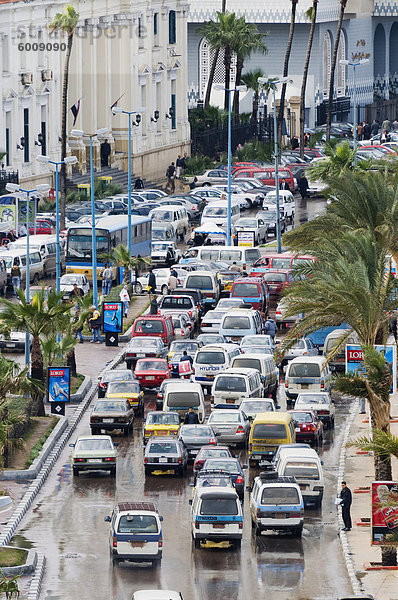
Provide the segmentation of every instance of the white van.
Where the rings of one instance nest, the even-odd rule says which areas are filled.
[[[210,271],[204,271],[196,270],[198,271],[188,272],[188,273],[184,281],[184,288],[200,290],[205,306],[215,307],[220,297],[220,285],[217,278],[217,274]]]
[[[352,330],[350,334],[348,329],[338,329],[336,328],[327,335],[323,347],[323,356],[327,356],[334,348],[337,343],[339,343],[341,337],[349,334],[341,348],[329,361],[329,366],[332,372],[338,371],[345,372],[345,344],[359,344],[359,339],[357,333]]]
[[[198,349],[195,355],[193,363],[193,371],[194,369],[193,381],[207,387],[211,387],[215,377],[218,373],[223,371],[229,367],[232,359],[240,354],[240,350],[238,346],[234,344],[224,343],[214,345],[210,344]]]
[[[263,387],[258,369],[244,368],[231,368],[231,367],[216,375],[211,391],[211,408],[226,408],[235,406],[239,407],[243,399],[256,398],[261,398],[263,395]]]
[[[222,228],[227,228],[228,224],[228,199],[221,199],[210,202],[204,209],[201,218],[200,225],[204,225],[207,222],[212,222]],[[234,229],[234,225],[240,217],[240,209],[239,202],[231,199],[231,223],[232,229]]]
[[[293,223],[294,219],[295,209],[295,200],[293,194],[288,190],[279,190],[279,201],[280,209],[283,213],[287,221],[288,222]],[[275,207],[277,200],[275,191],[271,191],[267,193],[263,202],[263,206],[270,206]]]
[[[262,330],[262,320],[260,314],[257,310],[242,308],[230,309],[223,317],[221,321],[219,332],[222,335],[229,341],[238,342],[246,335],[254,335],[261,334]]]
[[[265,354],[251,354],[250,352],[239,355],[233,358],[231,362],[231,367],[236,368],[243,368],[256,369],[259,371],[264,391],[264,395],[269,395],[276,400],[279,377],[279,370],[276,366],[273,356]]]
[[[21,271],[21,283],[25,285],[26,279],[26,248],[15,248],[12,250],[6,250],[0,253],[0,258],[4,259],[7,271],[7,283],[10,287],[12,285],[11,276],[11,268],[15,265],[19,266]],[[43,278],[44,272],[43,261],[39,251],[30,251],[30,261],[29,265],[30,269],[30,281],[37,285],[40,278]]]
[[[278,454],[278,459],[274,466],[275,470],[282,476],[294,476],[299,485],[305,504],[314,503],[317,508],[321,508],[324,488],[324,480],[321,460],[315,450],[311,448],[287,447],[285,448],[281,447]]]
[[[150,211],[149,216],[151,217],[153,224],[158,222],[163,223],[170,222],[175,230],[176,236],[179,237],[181,241],[183,241],[189,229],[188,215],[185,207],[171,204],[170,205],[158,207]]]
[[[323,356],[301,356],[293,359],[288,364],[285,376],[285,393],[288,398],[296,399],[299,393],[303,391],[316,392],[330,392],[332,387],[332,374]]]
[[[198,416],[199,422],[203,423],[205,419],[205,409],[204,396],[202,386],[198,383],[187,381],[184,385],[179,382],[175,384],[171,383],[166,387],[163,399],[163,411],[167,412],[171,411],[179,414],[181,421],[184,418],[190,407],[192,407]]]
[[[177,238],[175,229],[171,223],[163,223],[156,221],[152,223],[152,241],[168,241],[172,242],[173,241],[177,243]]]
[[[198,260],[213,261],[221,261],[231,265],[235,262],[239,266],[244,270],[249,272],[254,263],[262,256],[259,248],[255,247],[217,246],[206,246],[192,248],[185,253],[181,263],[182,264],[191,258],[197,258]]]
[[[191,504],[191,533],[195,548],[199,548],[201,541],[211,541],[215,542],[228,541],[232,541],[238,549],[241,545],[243,529],[243,517],[241,504],[237,492],[229,487],[208,487],[204,486],[197,489],[194,494]]]
[[[44,278],[56,274],[56,235],[51,235],[47,236],[41,235],[31,235],[29,243],[30,248],[30,252],[35,251],[40,252],[43,262]],[[10,249],[26,250],[26,237],[21,237],[7,246]],[[60,257],[61,273],[65,271],[65,244],[64,240],[60,239]]]

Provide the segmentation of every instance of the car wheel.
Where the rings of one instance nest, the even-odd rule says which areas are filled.
[[[38,273],[35,273],[34,277],[33,278],[33,285],[38,285],[39,281],[40,278]]]
[[[156,560],[152,560],[152,567],[156,569],[159,565],[160,567],[161,559],[154,559]]]
[[[199,539],[195,538],[194,539],[194,546],[196,549],[200,548],[200,543],[201,543]]]
[[[123,433],[124,437],[127,437],[129,435],[130,425],[129,425],[123,429]]]
[[[134,287],[134,292],[137,294],[141,294],[143,289],[142,286],[143,285],[139,282],[137,282]]]
[[[234,541],[234,545],[235,549],[239,549],[241,548],[241,544],[242,540],[241,539],[237,539],[235,540]]]
[[[98,435],[100,431],[98,428],[94,427],[92,427],[91,430],[92,435]]]
[[[161,288],[161,294],[163,295],[167,295],[168,293],[168,287],[167,285],[163,285]]]
[[[110,472],[110,476],[113,478],[117,477],[116,476],[116,467],[115,467],[111,469]]]
[[[147,476],[151,475],[151,471],[149,467],[145,466],[144,469],[146,477]]]
[[[303,525],[301,524],[300,526],[293,528],[292,529],[292,535],[295,537],[299,537],[300,539],[302,535]]]
[[[73,475],[77,477],[79,476],[79,470],[74,467],[73,468]]]

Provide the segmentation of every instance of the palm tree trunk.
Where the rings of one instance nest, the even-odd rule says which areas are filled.
[[[221,49],[217,48],[214,55],[209,75],[204,104],[204,108],[207,108],[210,104],[210,100],[213,82],[217,63],[219,55],[220,50]]]
[[[233,105],[232,109],[234,114],[234,120],[237,125],[239,122],[239,92],[235,90],[233,98]],[[237,56],[236,75],[235,86],[240,85],[244,62],[243,57]]]
[[[226,90],[230,88],[230,81],[231,61],[232,55],[231,50],[231,46],[227,45],[224,50],[225,54],[224,55],[225,77],[225,88]],[[224,103],[224,110],[228,111],[229,104],[229,100],[228,98],[229,92],[225,90]]]
[[[76,377],[77,375],[77,371],[76,358],[75,349],[73,348],[67,355],[67,366],[69,366],[71,370],[71,376]]]
[[[254,93],[252,109],[252,113],[251,120],[256,123],[257,119],[259,103],[259,94],[258,90],[255,90]]]
[[[334,80],[336,63],[342,25],[345,9],[347,4],[347,0],[340,0],[340,10],[333,50],[331,69],[330,75],[329,94],[328,100],[326,136],[326,140],[329,141],[330,137],[331,122],[333,102],[334,92]]]
[[[39,337],[37,336],[33,336],[31,355],[31,378],[40,381],[44,381],[43,358]],[[43,393],[39,390],[35,390],[31,393],[32,405],[31,416],[45,416],[45,412],[43,400]]]
[[[301,90],[300,103],[300,157],[304,159],[304,137],[305,115],[305,97],[308,74],[309,65],[311,54],[314,33],[316,21],[317,9],[318,0],[313,0],[311,25],[309,35],[305,60]]]
[[[67,48],[65,58],[62,93],[61,122],[61,162],[65,159],[66,155],[67,137],[67,114],[68,92],[69,64],[73,41],[73,34],[69,34],[67,42]],[[61,165],[60,180],[60,228],[61,230],[65,229],[65,215],[67,186],[66,169],[65,163]]]
[[[291,17],[290,24],[288,41],[285,56],[283,73],[283,77],[288,77],[288,72],[289,62],[293,39],[295,24],[296,8],[298,0],[292,0]],[[282,86],[280,102],[280,107],[279,107],[277,132],[278,136],[279,150],[281,149],[282,133],[282,128],[284,113],[284,107],[286,92],[287,83],[284,83]],[[276,110],[276,107],[273,109]]]

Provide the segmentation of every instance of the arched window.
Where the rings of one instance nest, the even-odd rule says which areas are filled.
[[[215,51],[211,49],[206,39],[203,38],[199,47],[199,61],[200,69],[199,94],[201,99],[204,98],[211,68],[215,52]],[[213,82],[213,84],[218,83],[224,85],[225,81],[224,52],[221,48],[218,57]],[[233,53],[231,64],[230,84],[231,86],[235,84],[236,70],[236,55]]]
[[[340,37],[338,49],[337,60],[337,96],[345,96],[346,86],[346,66],[340,64],[340,60],[346,60],[346,41],[343,29],[340,33]]]
[[[331,56],[332,52],[331,47],[332,47],[330,31],[326,31],[324,35],[323,44],[323,96],[324,98],[328,97],[329,93],[330,78],[331,68]]]

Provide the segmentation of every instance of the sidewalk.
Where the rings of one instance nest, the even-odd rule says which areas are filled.
[[[345,479],[353,494],[353,500],[351,513],[353,525],[352,530],[346,534],[342,533],[339,535],[346,536],[350,546],[351,557],[355,567],[355,573],[365,593],[370,594],[377,600],[396,600],[398,596],[398,569],[384,570],[366,570],[370,563],[381,563],[381,552],[379,548],[371,545],[371,530],[370,526],[371,510],[371,496],[370,491],[366,490],[374,479],[373,455],[359,454],[357,448],[353,447],[347,449],[347,455],[345,471]],[[350,432],[349,441],[364,435],[369,436],[370,428],[367,415],[356,413]],[[398,393],[391,397],[391,418],[398,418]],[[392,457],[393,480],[398,481],[398,460]],[[391,423],[391,431],[394,435],[398,435],[398,423]],[[361,521],[361,519],[368,519],[368,521]]]

